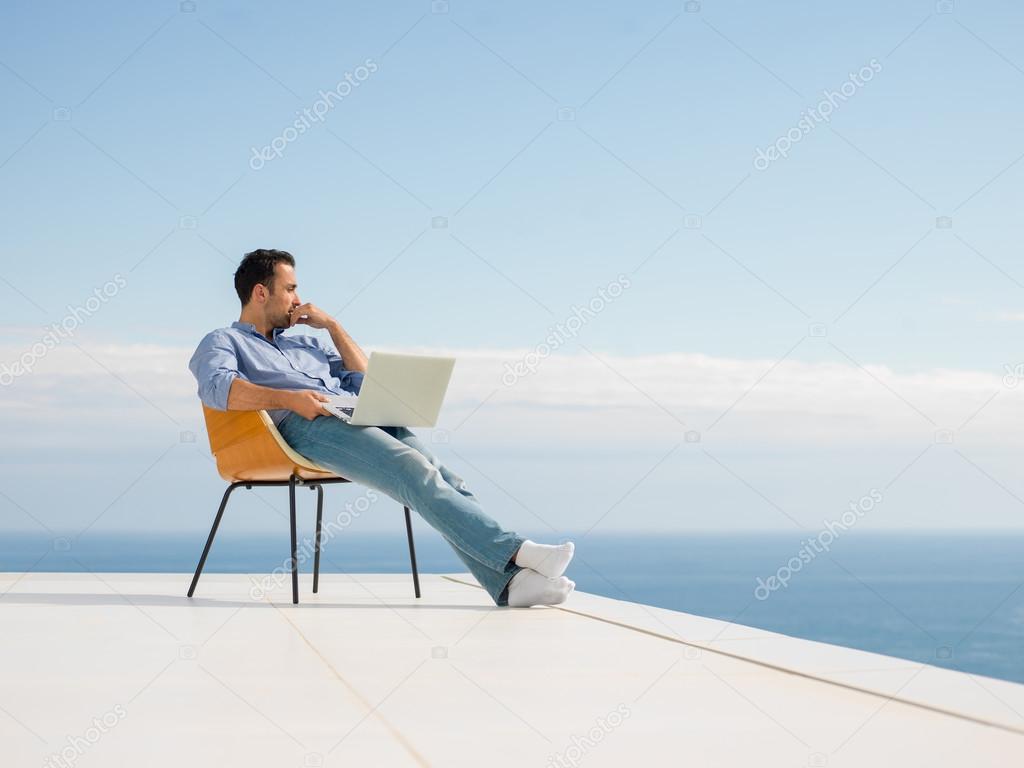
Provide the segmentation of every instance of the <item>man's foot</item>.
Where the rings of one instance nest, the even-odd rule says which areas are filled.
[[[574,554],[574,544],[570,542],[558,545],[545,545],[526,540],[521,546],[515,557],[514,563],[521,567],[531,569],[548,578],[556,578],[562,575],[565,571]]]
[[[508,607],[527,607],[535,605],[556,605],[564,602],[575,586],[574,582],[563,576],[555,578],[548,578],[533,570],[525,568],[515,575],[508,584]]]

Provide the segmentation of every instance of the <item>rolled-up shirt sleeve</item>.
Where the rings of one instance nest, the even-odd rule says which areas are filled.
[[[224,411],[228,410],[228,397],[233,380],[240,376],[235,348],[230,338],[222,332],[214,331],[202,339],[189,362],[189,367],[198,383],[198,396],[205,405],[214,409]]]
[[[338,377],[341,383],[342,388],[348,391],[358,395],[361,389],[364,376],[364,372],[354,371],[343,371],[341,376]]]
[[[318,337],[310,336],[310,343],[321,351],[327,359],[331,375],[339,380],[342,389],[356,394],[360,392],[364,376],[363,372],[346,370],[341,356],[332,345],[324,344]]]

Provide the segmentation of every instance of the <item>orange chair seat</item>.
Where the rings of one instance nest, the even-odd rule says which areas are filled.
[[[266,411],[221,411],[202,405],[212,454],[215,458],[218,472],[223,479],[231,483],[249,480],[274,481],[288,481],[292,474],[305,480],[339,478],[337,474],[302,456],[291,448],[281,435]]]

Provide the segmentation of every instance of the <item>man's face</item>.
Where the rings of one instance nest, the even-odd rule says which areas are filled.
[[[297,291],[297,285],[295,272],[293,266],[283,263],[278,263],[275,267],[275,275],[271,285],[273,290],[267,295],[264,306],[265,317],[271,328],[288,328],[291,324],[290,314],[292,309],[301,304]]]

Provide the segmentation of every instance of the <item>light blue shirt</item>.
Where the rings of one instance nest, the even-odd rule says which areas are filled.
[[[304,335],[283,335],[284,328],[274,329],[272,342],[258,332],[252,323],[233,322],[230,327],[214,330],[203,338],[189,362],[189,367],[198,382],[198,396],[210,408],[226,411],[231,382],[238,377],[257,385],[279,389],[310,389],[328,394],[359,393],[364,376],[362,372],[346,370],[341,357],[333,348],[323,345],[317,337]],[[277,409],[267,412],[278,425],[290,411]]]

